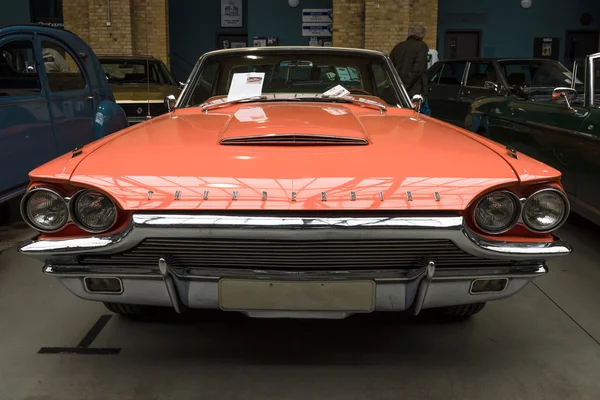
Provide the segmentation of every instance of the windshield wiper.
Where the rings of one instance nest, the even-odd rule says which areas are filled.
[[[282,102],[297,101],[301,100],[293,97],[288,97],[278,98],[273,95],[262,95],[260,96],[254,96],[240,99],[230,100],[226,100],[225,98],[216,100],[209,103],[205,103],[200,105],[202,111],[206,112],[212,109],[224,107],[234,104],[252,102],[264,102],[277,101]]]
[[[377,109],[381,111],[387,111],[387,106],[374,100],[370,100],[347,95],[339,97],[323,95],[320,95],[320,97],[315,97],[315,99],[319,98],[328,101],[342,103],[349,103]]]

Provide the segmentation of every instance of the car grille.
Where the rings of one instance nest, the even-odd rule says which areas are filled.
[[[143,118],[147,116],[148,112],[148,103],[118,103],[123,109],[127,117],[136,117]],[[167,112],[166,106],[162,103],[150,103],[150,116],[155,117],[161,115]],[[142,111],[140,114],[139,111],[140,108]]]
[[[167,257],[171,266],[182,267],[206,267],[236,269],[290,270],[385,269],[407,269],[423,266],[425,258],[435,261],[437,267],[444,268],[478,266],[509,266],[512,261],[483,259],[469,254],[460,249],[450,240],[401,239],[397,240],[331,240],[313,241],[269,240],[181,239],[146,239],[134,248],[118,254],[81,256],[80,263],[87,265],[156,266],[160,257]]]

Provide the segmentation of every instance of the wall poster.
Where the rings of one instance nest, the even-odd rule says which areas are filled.
[[[243,17],[242,0],[221,0],[221,28],[234,27],[243,27]]]

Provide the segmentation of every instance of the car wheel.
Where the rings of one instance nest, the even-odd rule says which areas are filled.
[[[437,310],[441,316],[448,318],[457,319],[465,319],[471,316],[480,312],[484,308],[486,303],[482,301],[482,303],[467,304],[463,305],[452,306],[440,308]]]
[[[123,316],[131,319],[142,320],[152,319],[157,313],[160,307],[147,306],[131,304],[117,303],[104,302],[105,307],[112,312],[119,314]]]

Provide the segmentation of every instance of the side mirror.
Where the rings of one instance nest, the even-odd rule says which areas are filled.
[[[172,112],[175,108],[176,101],[176,97],[173,95],[167,95],[165,98],[164,103],[169,112]]]
[[[499,89],[499,85],[493,82],[489,81],[485,81],[484,83],[484,87],[487,89],[496,91],[496,93]]]
[[[415,108],[417,112],[420,112],[424,99],[422,95],[421,95],[418,94],[413,96],[411,101],[412,101],[413,108]]]
[[[564,87],[558,87],[553,90],[552,95],[552,100],[564,99],[566,104],[569,109],[574,110],[572,106],[571,107],[571,102],[577,98],[577,92],[575,89]]]

